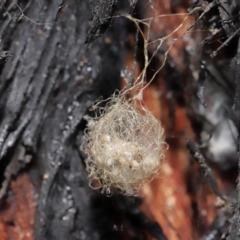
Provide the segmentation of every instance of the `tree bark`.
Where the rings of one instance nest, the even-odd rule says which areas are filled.
[[[81,137],[86,124],[84,117],[93,101],[101,96],[105,98],[109,96],[119,87],[120,71],[124,61],[126,38],[126,23],[122,18],[115,22],[115,26],[108,31],[104,37],[93,42],[98,37],[111,25],[112,21],[105,21],[103,27],[101,20],[105,17],[111,18],[116,11],[116,0],[113,7],[113,1],[105,1],[104,7],[102,1],[93,2],[90,9],[88,1],[43,0],[45,1],[33,1],[3,2],[1,9],[1,19],[2,37],[1,48],[10,52],[2,52],[2,66],[8,57],[12,56],[2,68],[0,87],[0,173],[2,185],[0,193],[2,219],[0,225],[1,239],[117,239],[128,232],[124,231],[115,231],[113,222],[120,217],[108,215],[109,209],[117,214],[112,204],[120,205],[129,217],[139,218],[143,228],[149,224],[142,213],[132,213],[139,204],[124,198],[119,202],[118,197],[112,200],[90,190],[86,176],[83,158],[80,152]],[[160,227],[156,225],[151,227],[153,235],[163,236]],[[120,1],[118,9],[128,9],[129,5],[127,1]],[[102,12],[98,13],[94,7],[99,7]],[[24,224],[19,223],[21,218]],[[88,24],[93,17],[91,25]],[[131,210],[127,207],[131,204]]]
[[[240,94],[239,81],[239,30],[240,22],[238,1],[218,1],[132,0],[26,0],[10,1],[2,0],[0,7],[0,194],[0,240],[37,240],[132,239],[144,240],[149,239],[169,240],[208,239],[236,239],[240,234],[240,175],[237,171],[237,161],[236,150],[231,146],[238,147],[239,156],[239,139],[234,143],[234,134],[239,135],[239,98]],[[147,81],[155,74],[154,80],[143,92],[143,103],[163,125],[165,138],[169,148],[160,170],[160,176],[144,186],[140,192],[143,197],[128,197],[115,194],[111,197],[107,197],[89,187],[84,161],[86,156],[79,150],[87,121],[85,116],[94,114],[88,110],[92,103],[101,97],[105,99],[121,87],[120,74],[127,64],[129,69],[137,70],[129,73],[129,85],[133,84],[134,76],[140,73],[144,65],[143,47],[144,39],[137,34],[136,24],[118,15],[121,10],[139,19],[146,18],[144,24],[139,24],[149,43],[147,51],[150,62],[146,72]],[[196,8],[192,15],[184,14],[189,7]],[[234,181],[239,174],[237,187]],[[164,61],[164,67],[158,72]]]

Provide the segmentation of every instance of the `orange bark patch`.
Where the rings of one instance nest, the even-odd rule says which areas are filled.
[[[23,173],[18,176],[16,180],[12,180],[11,185],[11,190],[6,198],[1,200],[0,211],[0,240],[30,240],[34,239],[33,233],[34,229],[34,221],[35,217],[36,203],[34,197],[34,188],[31,182],[27,173]]]

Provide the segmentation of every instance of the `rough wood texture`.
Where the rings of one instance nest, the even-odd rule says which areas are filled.
[[[0,202],[0,239],[39,239],[130,239],[134,236],[138,239],[145,239],[149,236],[154,236],[158,239],[165,239],[160,226],[156,223],[152,222],[139,210],[140,200],[136,198],[129,198],[118,196],[109,198],[91,190],[88,185],[83,158],[79,150],[81,139],[86,123],[83,117],[87,113],[90,105],[101,96],[105,98],[119,88],[120,71],[124,62],[127,27],[125,19],[119,19],[103,38],[95,40],[112,25],[112,18],[116,10],[128,10],[130,6],[128,1],[121,1],[116,9],[116,1],[92,1],[89,6],[89,1],[69,1],[59,0],[49,1],[40,1],[3,2],[0,9],[1,13],[0,25],[2,29],[1,49],[6,50],[1,52],[0,113],[0,173],[1,179]],[[86,46],[85,41],[91,43]]]
[[[146,0],[142,1],[130,0],[74,0],[50,0],[34,1],[28,0],[4,1],[0,4],[0,69],[1,73],[0,86],[0,240],[35,240],[68,239],[90,240],[135,239],[183,240],[198,239],[207,240],[228,239],[237,239],[239,235],[240,186],[238,181],[236,196],[237,161],[235,135],[239,134],[239,56],[239,1],[206,1]],[[168,35],[182,23],[185,15],[158,17],[165,14],[183,13],[197,6],[195,15],[187,19],[181,28],[168,39],[154,57],[147,71],[147,78],[150,78],[162,63],[167,47],[172,44],[174,38],[180,38],[173,45],[163,68],[143,94],[144,103],[163,124],[169,149],[158,178],[144,186],[140,194],[141,198],[116,195],[109,198],[89,188],[84,165],[84,157],[79,149],[82,135],[86,125],[84,115],[89,114],[88,110],[91,103],[101,97],[106,98],[120,87],[120,71],[125,69],[126,64],[130,70],[136,68],[135,78],[141,71],[144,63],[143,48],[143,39],[137,38],[135,25],[122,17],[113,18],[122,10],[139,18],[157,16],[152,23],[149,40],[154,41]],[[186,139],[191,139],[190,154],[186,147]],[[148,48],[148,54],[152,57],[154,46]],[[182,37],[190,25],[192,32]],[[230,124],[232,135],[226,130],[226,124]],[[147,34],[146,26],[141,25],[143,31]],[[193,27],[194,20],[200,17]],[[134,74],[130,71],[132,80]],[[234,211],[228,206],[234,206]]]

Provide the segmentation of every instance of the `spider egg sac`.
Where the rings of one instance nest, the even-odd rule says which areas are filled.
[[[102,193],[109,195],[116,191],[126,195],[134,195],[134,190],[138,190],[145,182],[152,179],[157,173],[164,155],[163,156],[165,142],[163,136],[163,130],[159,122],[150,112],[145,109],[140,113],[132,103],[126,102],[119,100],[106,107],[99,119],[90,121],[86,130],[81,148],[88,156],[85,161],[91,188],[100,189]]]

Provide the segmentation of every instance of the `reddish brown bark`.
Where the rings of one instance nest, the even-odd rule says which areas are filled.
[[[1,200],[0,219],[0,239],[3,240],[13,239],[20,240],[30,240],[34,239],[33,233],[34,233],[35,220],[36,206],[36,197],[32,183],[27,173],[22,173],[16,177],[16,179],[11,181],[11,190],[9,193],[7,198]]]

